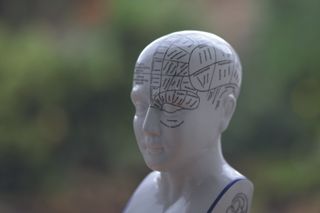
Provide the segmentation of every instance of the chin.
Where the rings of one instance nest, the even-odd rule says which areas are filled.
[[[157,163],[145,161],[146,164],[150,169],[155,171],[164,172],[168,171],[168,165],[165,163]]]

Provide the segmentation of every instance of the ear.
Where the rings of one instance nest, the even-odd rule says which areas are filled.
[[[235,94],[230,93],[230,94],[224,96],[221,101],[222,102],[221,106],[222,110],[222,115],[221,132],[225,131],[227,128],[235,110],[236,106],[236,99],[234,95]]]

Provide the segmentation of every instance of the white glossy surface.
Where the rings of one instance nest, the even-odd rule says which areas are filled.
[[[222,39],[212,34],[198,31],[183,31],[167,35],[156,40],[147,46],[139,56],[135,69],[133,85],[131,95],[136,111],[134,118],[134,130],[139,148],[148,167],[153,170],[141,183],[128,203],[125,212],[131,213],[158,212],[206,212],[221,192],[228,184],[236,179],[244,177],[229,165],[224,159],[221,149],[221,134],[228,126],[236,107],[236,100],[239,94],[242,73],[239,58],[230,45]],[[249,212],[253,189],[251,182],[245,179],[234,184],[222,197],[212,212],[234,212],[245,213]],[[246,199],[241,200],[239,194],[243,195]]]

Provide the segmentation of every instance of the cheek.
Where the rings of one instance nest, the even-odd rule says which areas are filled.
[[[134,116],[133,123],[134,131],[137,143],[138,143],[139,147],[142,146],[144,146],[143,141],[143,135],[144,135],[142,126],[143,126],[144,117],[136,116]]]
[[[213,132],[213,124],[212,119],[210,116],[199,113],[195,114],[193,114],[189,116],[186,116],[184,124],[182,126],[180,134],[183,139],[188,142],[192,141],[192,143],[196,143],[198,141],[207,140],[207,139]]]
[[[136,136],[137,138],[138,136],[138,135],[142,134],[142,129],[143,119],[135,115],[133,119],[133,122],[134,132]]]
[[[167,152],[173,155],[178,154],[181,149],[181,147],[184,143],[187,138],[187,132],[184,132],[185,129],[180,127],[175,128],[171,128],[163,127],[161,133],[161,140]]]

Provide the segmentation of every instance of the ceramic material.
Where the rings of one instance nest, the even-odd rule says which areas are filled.
[[[134,117],[134,131],[139,148],[148,167],[153,170],[141,183],[136,190],[125,208],[124,213],[156,213],[164,212],[169,213],[182,212],[193,213],[197,212],[232,213],[249,213],[253,190],[252,183],[228,164],[223,157],[221,149],[221,134],[228,126],[236,107],[236,102],[240,89],[242,74],[241,65],[237,54],[227,42],[213,34],[197,31],[181,31],[164,36],[149,44],[142,52],[138,58],[134,71],[134,77],[131,98],[136,110]]]

